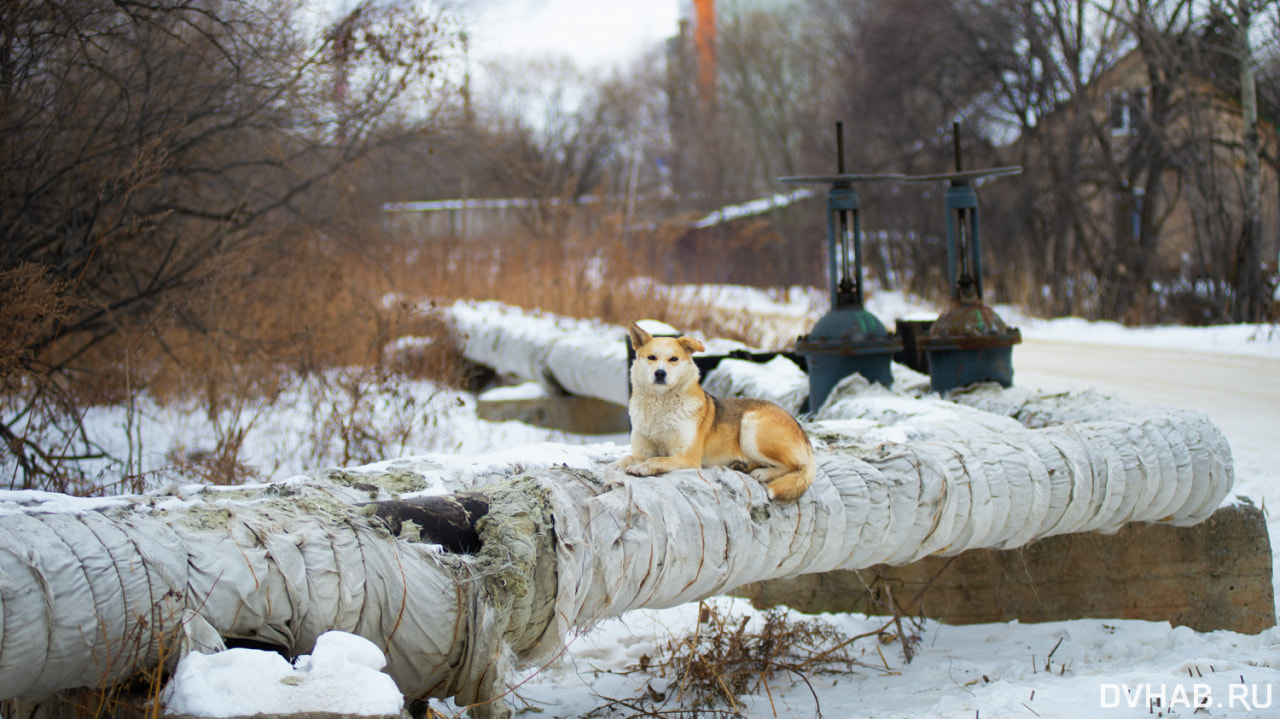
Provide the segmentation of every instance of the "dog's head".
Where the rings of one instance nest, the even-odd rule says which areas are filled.
[[[631,368],[632,388],[645,388],[660,391],[666,388],[681,387],[698,382],[699,372],[692,359],[692,353],[705,350],[700,340],[689,337],[654,337],[633,322],[629,325],[629,335],[636,357]]]

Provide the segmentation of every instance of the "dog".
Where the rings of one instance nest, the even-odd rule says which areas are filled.
[[[760,399],[719,399],[705,392],[699,384],[699,373],[691,354],[705,350],[701,342],[692,337],[654,337],[632,321],[627,329],[636,357],[630,369],[632,392],[628,407],[631,421],[631,453],[611,465],[634,476],[653,476],[679,469],[726,466],[746,472],[767,486],[770,498],[783,502],[794,502],[809,488],[815,477],[816,467],[811,443],[797,420],[779,405]]]

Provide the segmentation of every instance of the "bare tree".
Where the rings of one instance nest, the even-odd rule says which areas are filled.
[[[1185,187],[1184,192],[1192,217],[1194,243],[1179,292],[1200,309],[1198,318],[1207,321],[1265,321],[1270,303],[1263,273],[1263,257],[1262,170],[1264,147],[1275,147],[1275,136],[1263,137],[1258,119],[1259,101],[1255,71],[1258,61],[1251,48],[1255,35],[1274,42],[1275,27],[1258,29],[1251,20],[1272,3],[1212,2],[1205,7],[1189,3],[1139,4],[1132,9],[1156,17],[1172,15],[1181,22],[1153,30],[1151,23],[1136,23],[1138,41],[1173,91],[1177,112],[1172,121],[1160,129],[1170,150],[1169,164]]]
[[[1258,13],[1263,4],[1214,2],[1206,5],[1177,0],[951,0],[941,3],[868,3],[861,0],[819,0],[813,5],[825,19],[837,73],[845,78],[838,101],[856,140],[850,144],[858,167],[914,172],[950,169],[947,129],[957,119],[965,129],[965,152],[973,166],[988,162],[1023,164],[1025,181],[995,184],[982,198],[995,211],[986,213],[984,247],[998,261],[992,283],[1001,294],[1047,312],[1139,321],[1156,317],[1226,319],[1265,305],[1260,243],[1248,226],[1259,223],[1256,159],[1273,143],[1250,135],[1247,109],[1242,131],[1224,132],[1232,112],[1222,101],[1248,97],[1234,87],[1243,70],[1237,62],[1206,64],[1207,57],[1240,57],[1242,49],[1240,27],[1241,12]],[[927,209],[930,198],[906,190],[873,203],[903,253],[902,264],[916,291],[928,291],[930,268],[938,265],[939,228]],[[1197,268],[1190,270],[1170,232],[1186,237],[1186,205],[1195,207]],[[1210,33],[1214,16],[1223,30]],[[1194,278],[1210,276],[1213,282],[1196,284]]]
[[[34,263],[69,308],[61,322],[28,324],[18,339],[19,390],[6,394],[0,407],[0,432],[12,457],[10,485],[65,487],[77,458],[100,453],[77,429],[78,419],[66,387],[95,352],[112,353],[111,339],[138,330],[163,336],[162,328],[177,323],[197,332],[218,332],[209,314],[186,302],[193,290],[252,277],[255,267],[243,263],[250,248],[296,234],[320,203],[313,202],[340,171],[384,138],[379,133],[409,95],[439,91],[438,66],[450,33],[443,19],[392,6],[379,10],[361,4],[328,38],[316,37],[294,18],[292,5],[210,0],[102,3],[91,0],[44,0],[0,5],[0,146],[6,159],[0,170],[0,272]],[[334,77],[349,77],[340,93]]]
[[[1016,133],[1008,128],[1012,113],[1005,111],[996,90],[1001,69],[1012,64],[1013,42],[1019,35],[1018,18],[990,11],[976,12],[965,1],[876,3],[863,0],[814,0],[815,12],[820,16],[833,66],[828,71],[836,83],[832,89],[830,116],[845,121],[850,166],[861,172],[933,173],[954,169],[951,130],[953,122],[961,121],[963,148],[967,167],[987,166],[997,160],[992,147]],[[909,290],[925,295],[946,293],[942,200],[935,186],[867,187],[859,192],[864,196],[871,254],[883,258],[874,265],[886,285],[890,276],[899,277]],[[824,132],[826,142],[813,147],[807,164],[829,171],[834,168],[834,144]],[[1004,269],[1031,244],[1021,233],[1009,233],[1015,241],[992,243],[1005,253]],[[1023,103],[1032,100],[1021,87],[1013,99]],[[1018,186],[1004,185],[1002,191],[1010,191]]]
[[[1244,226],[1241,233],[1236,266],[1234,270],[1237,301],[1234,305],[1233,320],[1255,322],[1267,319],[1267,301],[1262,273],[1262,230],[1260,174],[1260,150],[1258,101],[1254,67],[1255,60],[1250,39],[1254,16],[1260,14],[1266,4],[1258,0],[1236,0],[1234,7],[1237,24],[1237,59],[1240,69],[1240,93],[1242,113],[1242,151],[1244,155],[1243,202]]]
[[[1241,217],[1229,261],[1225,268],[1231,289],[1230,318],[1236,321],[1256,322],[1267,319],[1269,302],[1263,275],[1263,249],[1261,201],[1261,143],[1259,119],[1259,99],[1255,68],[1259,61],[1253,50],[1253,35],[1258,25],[1254,22],[1269,8],[1276,11],[1275,3],[1263,0],[1211,1],[1205,34],[1206,54],[1220,54],[1237,67],[1236,78],[1228,77],[1228,93],[1232,90],[1229,80],[1238,78],[1237,90],[1231,94],[1238,97],[1240,109],[1240,128],[1238,137],[1214,138],[1217,144],[1231,146],[1232,154],[1242,159],[1238,195],[1239,208],[1231,214]],[[1213,32],[1217,24],[1224,32]]]
[[[817,127],[820,114],[828,105],[825,97],[835,84],[825,71],[828,60],[812,14],[794,17],[773,13],[754,12],[733,15],[724,23],[720,37],[724,118],[738,126],[754,159],[757,193],[775,189],[777,177],[802,174],[800,160],[807,128]]]

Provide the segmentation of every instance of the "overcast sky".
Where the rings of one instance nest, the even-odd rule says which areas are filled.
[[[547,53],[568,56],[584,68],[602,70],[632,61],[648,49],[676,33],[681,0],[456,0],[467,19],[473,58],[482,59],[505,55],[522,57]]]

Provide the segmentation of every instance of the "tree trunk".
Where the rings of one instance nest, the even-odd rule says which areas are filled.
[[[1238,29],[1244,162],[1243,192],[1244,214],[1234,272],[1235,300],[1233,304],[1233,319],[1238,322],[1258,322],[1266,320],[1266,302],[1261,253],[1262,237],[1258,112],[1258,103],[1249,35],[1252,15],[1251,0],[1238,0],[1236,10]]]
[[[835,425],[816,425],[819,471],[815,485],[795,504],[773,504],[758,481],[726,468],[681,471],[654,478],[633,478],[606,468],[622,447],[563,448],[564,456],[509,464],[399,460],[384,471],[347,471],[253,488],[184,488],[186,494],[84,500],[33,492],[0,493],[0,697],[39,696],[67,687],[109,684],[187,651],[216,649],[222,638],[252,639],[301,655],[325,630],[338,629],[368,637],[385,650],[390,673],[408,700],[450,696],[482,715],[505,715],[504,684],[513,663],[534,664],[557,657],[569,634],[635,608],[671,606],[716,595],[751,581],[954,554],[975,547],[1015,547],[1040,537],[1083,531],[1114,531],[1129,521],[1198,522],[1216,509],[1232,485],[1231,453],[1219,431],[1198,412],[1154,412],[1090,395],[1046,396],[986,386],[962,395],[967,406],[925,399],[913,426],[900,406],[881,417],[928,441],[867,445],[860,435],[840,435]],[[864,385],[843,383],[828,416],[869,416],[877,402],[859,404]],[[395,500],[390,492],[420,490],[432,485],[468,490],[444,497]]]

